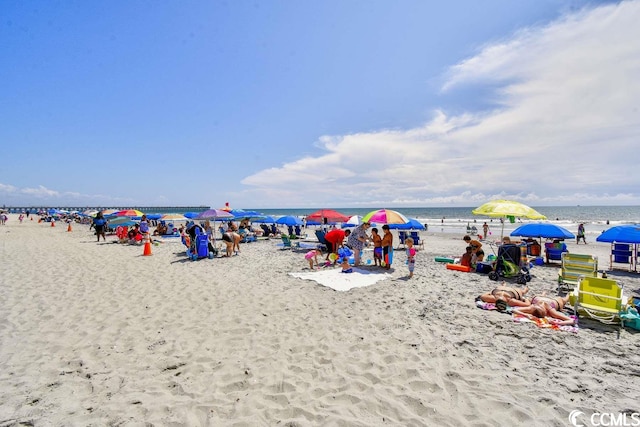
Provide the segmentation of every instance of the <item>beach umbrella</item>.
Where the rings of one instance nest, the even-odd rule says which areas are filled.
[[[230,211],[229,212],[234,215],[234,219],[245,219],[254,220],[258,219],[266,217],[265,216],[265,215],[259,212],[255,211],[247,211],[240,209],[234,209]]]
[[[595,240],[599,242],[640,244],[640,224],[630,224],[626,225],[620,225],[609,228],[597,237]]]
[[[261,218],[259,218],[254,220],[254,222],[259,223],[275,223],[276,221],[276,219],[271,216],[265,216]]]
[[[276,220],[276,224],[286,225],[288,226],[303,225],[303,223],[301,219],[295,216],[288,215],[290,216],[284,216]]]
[[[417,219],[413,218],[409,218],[409,222],[405,224],[389,224],[389,228],[391,229],[406,230],[424,230],[425,228],[424,224],[420,223]]]
[[[546,217],[538,212],[534,209],[526,205],[516,201],[504,200],[493,200],[482,205],[472,211],[473,214],[499,218],[503,219],[502,223],[501,238],[502,239],[504,231],[504,219],[508,217],[514,218],[515,217],[522,217],[530,219],[546,219]]]
[[[342,224],[342,228],[349,227],[354,227],[360,225],[362,221],[362,216],[358,215],[353,215],[355,216],[350,217],[348,221]]]
[[[220,219],[234,218],[234,215],[227,211],[219,209],[209,209],[197,215],[194,219],[211,219],[215,220]]]
[[[128,209],[130,210],[122,210],[115,213],[115,216],[122,217],[120,216],[133,217],[140,217],[145,214],[144,213],[138,210],[132,209]]]
[[[349,221],[349,217],[337,211],[329,209],[321,209],[306,216],[307,221],[310,221],[314,223],[318,223],[323,224],[325,219],[326,219],[328,223],[345,222]]]
[[[159,220],[164,215],[160,214],[147,214],[147,219],[150,220]]]
[[[570,239],[575,238],[575,235],[568,230],[560,226],[549,223],[528,223],[517,228],[509,234],[512,236],[533,237],[555,239]]]
[[[130,226],[135,224],[138,223],[129,217],[125,216],[120,216],[122,217],[114,217],[110,219],[108,219],[108,226],[114,228],[112,227],[121,226]]]
[[[386,209],[380,209],[378,210],[372,211],[362,217],[362,222],[371,222],[390,225],[393,224],[405,224],[409,223],[409,219],[401,213],[394,210]]]
[[[183,215],[187,218],[192,219],[196,218],[197,216],[201,214],[201,212],[185,212]]]
[[[172,213],[171,214],[167,214],[163,215],[158,219],[160,219],[164,221],[186,221],[190,219],[186,217],[186,216],[182,214]]]

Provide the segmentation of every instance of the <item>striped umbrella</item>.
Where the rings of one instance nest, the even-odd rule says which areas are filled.
[[[394,210],[386,209],[381,209],[370,212],[362,217],[362,222],[376,223],[385,224],[407,224],[410,220],[404,215]]]

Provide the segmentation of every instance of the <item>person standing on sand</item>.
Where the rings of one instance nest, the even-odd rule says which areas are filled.
[[[415,265],[415,258],[417,251],[414,246],[414,242],[413,238],[409,237],[405,239],[406,250],[407,256],[407,263],[409,271],[409,278],[412,278],[413,276]]]
[[[356,227],[352,233],[348,236],[347,245],[350,248],[354,251],[354,266],[359,266],[360,264],[361,253],[367,241],[370,239],[366,232],[366,230],[370,227],[370,223],[364,221],[362,224]]]
[[[383,260],[385,263],[384,269],[390,269],[391,265],[392,254],[393,248],[393,236],[388,225],[382,225],[383,232],[382,243],[383,256]]]
[[[487,223],[488,222],[484,222],[483,226],[483,235],[484,239],[488,239],[489,227]]]

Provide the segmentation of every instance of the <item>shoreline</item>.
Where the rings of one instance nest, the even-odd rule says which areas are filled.
[[[418,253],[414,279],[406,280],[405,252],[398,250],[390,277],[370,286],[340,293],[311,281],[294,278],[287,273],[309,271],[303,252],[280,249],[277,238],[242,245],[239,256],[188,261],[178,238],[153,246],[153,255],[145,258],[142,246],[97,242],[86,226],[76,225],[67,233],[65,223],[52,227],[32,220],[20,225],[13,213],[7,225],[0,227],[1,284],[0,291],[0,421],[39,425],[138,424],[215,425],[439,425],[567,425],[572,410],[589,413],[636,411],[640,383],[628,380],[638,370],[637,332],[581,319],[579,333],[548,330],[514,322],[508,315],[475,307],[474,297],[496,285],[486,275],[451,271],[434,261],[434,256],[462,254],[464,247],[461,234],[421,232],[426,247]],[[531,294],[554,291],[557,285],[558,263],[532,268]],[[567,241],[570,251],[594,254],[608,266],[609,244],[576,245]],[[610,274],[631,290],[639,289],[638,274],[617,270]]]

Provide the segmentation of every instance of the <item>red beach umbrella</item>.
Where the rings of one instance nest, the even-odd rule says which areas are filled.
[[[339,212],[334,210],[328,209],[322,209],[307,215],[306,219],[315,222],[323,223],[325,218],[329,222],[333,223],[338,222],[347,222],[350,217]]]

